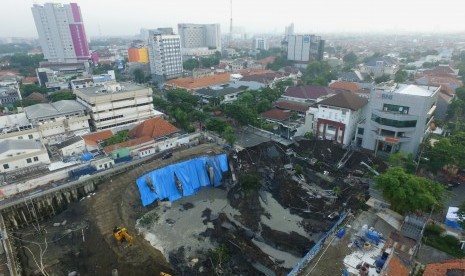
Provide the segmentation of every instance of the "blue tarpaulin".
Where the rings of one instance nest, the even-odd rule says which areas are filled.
[[[83,162],[91,160],[94,158],[92,154],[87,152],[88,153],[83,153],[80,159]]]
[[[216,155],[218,156],[201,157],[174,164],[153,171],[140,177],[136,181],[141,197],[142,203],[145,207],[158,199],[167,199],[173,201],[182,197],[192,195],[202,187],[211,185],[207,168],[211,167],[213,170],[214,187],[219,186],[223,177],[223,173],[228,171],[228,163],[226,154]],[[183,194],[181,194],[176,186],[175,178],[177,178],[182,185],[182,190]],[[151,190],[147,184],[147,177],[149,177],[151,182],[155,189],[155,192]]]

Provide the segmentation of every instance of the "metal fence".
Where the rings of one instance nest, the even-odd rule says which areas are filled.
[[[344,220],[346,218],[347,214],[346,212],[341,213],[341,214],[339,219],[328,232],[326,232],[324,236],[314,245],[306,255],[302,258],[288,275],[289,276],[298,276],[309,263],[319,252],[322,248],[326,239],[334,233],[338,227]]]

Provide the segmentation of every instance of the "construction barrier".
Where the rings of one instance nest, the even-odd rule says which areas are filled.
[[[326,232],[324,236],[314,245],[306,255],[302,258],[288,275],[289,276],[295,276],[299,275],[302,271],[319,252],[323,247],[325,240],[335,232],[339,225],[343,222],[347,215],[347,213],[346,212],[342,212],[339,219],[328,232]]]

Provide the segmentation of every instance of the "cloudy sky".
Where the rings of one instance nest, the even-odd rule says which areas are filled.
[[[342,32],[393,31],[398,30],[428,32],[446,32],[465,31],[464,4],[459,0],[443,0],[439,1],[427,0],[420,1],[402,0],[289,0],[282,1],[272,0],[233,0],[233,24],[244,28],[248,32],[284,32],[284,26],[294,21],[296,32]],[[90,37],[100,35],[132,35],[138,33],[141,28],[176,27],[176,23],[221,23],[223,34],[229,31],[229,0],[75,0],[81,8],[87,32]],[[0,0],[0,37],[36,37],[37,35],[30,8],[33,3],[56,2],[67,3],[71,1]]]

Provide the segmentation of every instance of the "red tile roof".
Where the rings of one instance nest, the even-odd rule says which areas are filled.
[[[390,260],[387,266],[384,270],[384,273],[382,273],[382,276],[408,276],[410,271],[408,267],[395,255],[393,255]]]
[[[154,139],[172,134],[178,132],[179,130],[171,124],[165,120],[159,117],[146,120],[129,131],[129,136],[134,138],[146,136]]]
[[[104,151],[107,153],[109,153],[116,149],[121,148],[128,147],[132,147],[143,144],[153,141],[154,140],[150,137],[146,136],[142,137],[133,139],[117,144],[104,147]]]
[[[347,108],[355,111],[363,107],[368,104],[368,100],[350,92],[346,91],[342,91],[341,93],[334,95],[319,102],[318,104],[339,107],[343,108]]]
[[[349,91],[354,93],[355,92],[359,91],[361,89],[360,85],[354,82],[338,81],[336,81],[329,85],[330,88],[335,89],[341,89]]]
[[[301,103],[288,101],[281,100],[274,103],[274,106],[280,109],[290,110],[295,111],[301,112],[305,112],[309,109],[310,105],[310,104],[305,103]]]
[[[38,81],[37,77],[27,77],[23,79],[22,82],[24,84],[36,83]]]
[[[97,146],[99,141],[103,141],[112,137],[113,136],[113,132],[110,130],[103,130],[105,131],[97,132],[93,133],[82,136],[83,140],[84,138],[85,143],[93,146]]]
[[[424,271],[423,276],[444,276],[449,271],[461,271],[463,276],[464,273],[465,275],[465,259],[453,259],[455,260],[450,260],[438,263],[435,263],[427,264]]]
[[[291,115],[291,112],[286,112],[280,109],[275,109],[277,108],[261,113],[261,116],[265,118],[271,119],[277,121],[284,121],[289,119]]]
[[[193,89],[197,89],[214,85],[224,84],[230,81],[230,75],[228,72],[223,74],[218,74],[195,79],[191,77],[174,79],[169,81],[165,83],[165,85],[174,87],[178,88],[182,88],[190,90]]]
[[[46,97],[42,94],[37,92],[34,92],[32,93],[28,96],[25,98],[31,100],[36,100],[40,102],[41,103],[47,103],[48,101]]]

